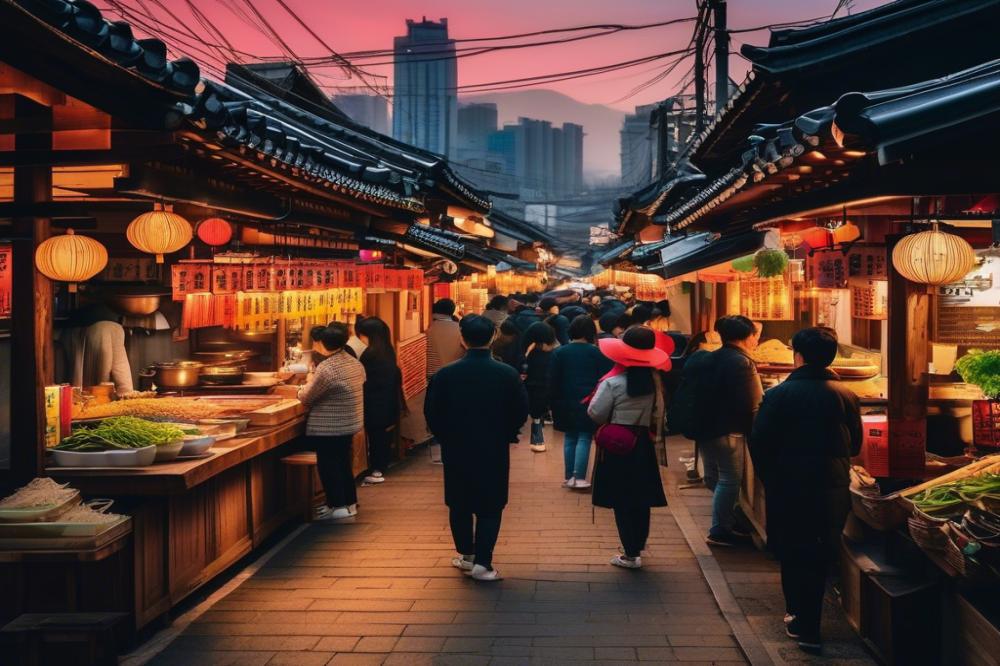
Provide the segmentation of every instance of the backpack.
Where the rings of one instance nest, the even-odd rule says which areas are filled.
[[[687,438],[696,440],[700,438],[709,417],[715,374],[715,354],[705,351],[700,351],[688,358],[685,364],[681,381],[672,398],[667,415],[667,424],[669,432],[682,434]]]

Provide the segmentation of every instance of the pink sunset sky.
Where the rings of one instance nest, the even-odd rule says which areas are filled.
[[[299,15],[320,38],[340,53],[391,48],[393,36],[404,34],[406,18],[448,18],[451,38],[473,38],[600,23],[641,24],[695,16],[695,0],[507,0],[503,3],[478,0],[371,0],[364,2],[342,0],[110,0],[98,0],[98,6],[113,15],[118,7],[141,13],[151,12],[159,23],[155,29],[177,54],[185,54],[206,65],[219,54],[206,45],[218,41],[192,12],[194,5],[247,60],[252,56],[282,56],[282,49],[264,34],[266,21],[298,57],[324,56],[329,52],[292,17],[283,4]],[[675,25],[597,38],[575,43],[493,53],[459,60],[459,84],[465,85],[593,67],[684,48],[690,39],[693,21]],[[683,62],[671,76],[640,93],[622,100],[631,90],[664,69],[666,59],[592,77],[538,86],[558,91],[583,102],[609,105],[625,110],[672,95],[691,63]],[[729,0],[729,26],[737,30],[774,23],[829,17],[838,4],[837,0]],[[313,68],[317,81],[332,93],[336,86],[358,86],[358,80],[348,80],[338,68]],[[737,51],[742,43],[767,43],[767,30],[734,34],[731,50]],[[738,54],[730,57],[731,76],[739,82],[746,73],[746,63]],[[885,3],[881,0],[854,0],[851,11],[857,12]],[[392,65],[371,66],[371,71],[384,75],[391,86]],[[125,17],[135,24],[136,14]]]

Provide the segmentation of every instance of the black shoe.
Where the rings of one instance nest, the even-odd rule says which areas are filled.
[[[801,651],[813,655],[822,655],[822,644],[819,637],[800,637],[798,640],[798,646]]]
[[[744,536],[740,536],[734,533],[724,533],[716,535],[709,534],[706,539],[706,543],[711,546],[724,547],[736,547],[748,545],[748,537]]]

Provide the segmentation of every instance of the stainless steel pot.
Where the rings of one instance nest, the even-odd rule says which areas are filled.
[[[188,388],[197,386],[199,382],[199,376],[204,364],[194,361],[173,361],[169,362],[158,363],[148,367],[141,375],[147,377],[151,377],[153,382],[159,387],[174,389]]]

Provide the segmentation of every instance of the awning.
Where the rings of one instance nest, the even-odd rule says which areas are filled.
[[[595,257],[595,262],[604,265],[612,264],[624,259],[628,252],[636,246],[636,240],[628,240],[606,250]]]
[[[735,259],[758,250],[763,246],[766,232],[753,231],[724,236],[706,232],[681,237],[660,250],[660,263],[649,266],[649,270],[667,279],[679,276]]]

